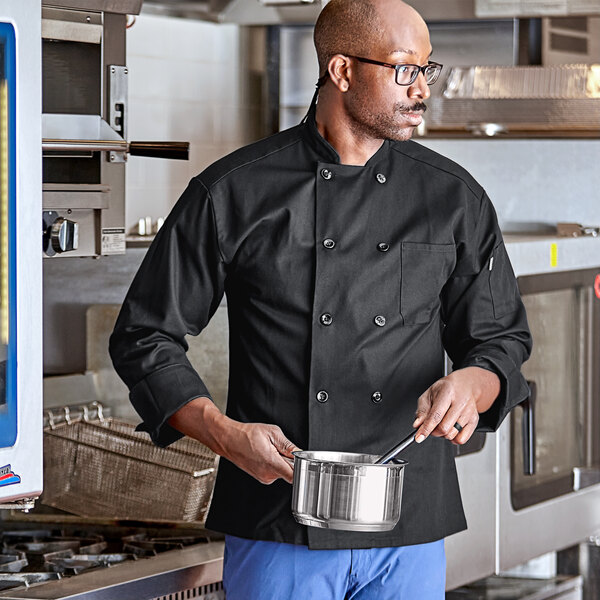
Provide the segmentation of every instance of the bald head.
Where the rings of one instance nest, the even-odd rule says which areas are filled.
[[[391,46],[390,31],[394,29],[415,28],[427,28],[417,11],[401,0],[331,0],[321,12],[315,25],[314,40],[318,58],[320,74],[324,74],[330,59],[337,54],[368,56],[382,52],[386,55],[400,49]]]
[[[324,73],[331,57],[339,53],[355,55],[363,55],[369,46],[370,41],[382,33],[382,25],[372,0],[330,0],[318,17],[314,31],[314,41],[318,57],[320,74]]]

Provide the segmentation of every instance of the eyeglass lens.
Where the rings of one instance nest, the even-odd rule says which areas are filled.
[[[415,81],[421,68],[416,65],[401,65],[396,68],[396,83],[400,85],[410,85]],[[426,82],[428,85],[434,83],[437,79],[442,68],[438,65],[434,64],[425,66],[423,70]]]

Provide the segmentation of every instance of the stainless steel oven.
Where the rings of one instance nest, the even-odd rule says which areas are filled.
[[[125,163],[129,154],[161,158],[188,159],[188,142],[130,142],[127,138],[129,72],[126,63],[126,26],[128,15],[138,15],[143,0],[50,0],[43,0],[41,33],[42,43],[43,212],[42,219],[44,257],[76,256],[95,257],[125,253]]]
[[[500,432],[499,447],[499,492],[498,503],[499,569],[507,569],[550,550],[557,550],[578,543],[600,529],[600,367],[600,267],[562,271],[519,277],[519,285],[526,306],[535,346],[531,357],[522,370],[530,383],[531,393],[529,401],[511,415],[510,425]]]
[[[579,543],[600,529],[600,304],[600,238],[561,238],[538,235],[506,236],[507,247],[526,307],[534,341],[532,356],[523,368],[532,392],[528,403],[516,408],[496,432],[479,439],[472,451],[456,458],[468,529],[446,539],[448,589],[505,571],[541,555]]]
[[[27,499],[38,496],[42,487],[42,335],[41,312],[42,263],[39,250],[39,217],[41,209],[40,102],[40,1],[6,0],[0,3],[0,503],[19,501],[24,508],[32,504]]]

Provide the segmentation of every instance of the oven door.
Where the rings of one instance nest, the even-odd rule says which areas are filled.
[[[503,425],[498,434],[499,480],[498,530],[499,542],[499,570],[507,569],[546,552],[578,543],[600,528],[600,369],[600,268],[549,273],[518,278],[534,342],[532,356],[522,369],[532,389],[529,407],[514,410],[509,421]]]
[[[0,4],[0,504],[38,496],[42,487],[42,388],[41,259],[40,255],[41,159],[39,150],[41,138],[41,65],[39,43],[41,28],[41,9],[39,1],[5,0]]]

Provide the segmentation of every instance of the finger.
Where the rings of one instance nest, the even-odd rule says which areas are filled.
[[[293,452],[300,451],[300,448],[296,446],[293,442],[286,438],[280,428],[277,427],[273,429],[271,441],[279,453],[283,456],[293,459]]]
[[[475,418],[470,421],[463,427],[461,432],[457,433],[457,435],[453,438],[452,443],[458,445],[462,445],[466,443],[471,437],[475,431],[479,420],[478,414]]]
[[[463,407],[459,407],[452,405],[433,433],[436,437],[443,437],[449,440],[453,440],[460,432],[464,426],[463,424],[467,424],[471,419],[468,413],[463,410]]]
[[[280,477],[289,483],[293,483],[293,461],[280,455],[277,467],[278,472]]]
[[[431,390],[435,395],[432,399],[431,405],[429,411],[416,432],[415,437],[417,443],[421,443],[435,430],[446,414],[451,405],[451,400],[449,394],[443,391],[439,392]]]
[[[429,412],[431,406],[431,402],[430,398],[431,394],[431,388],[430,388],[420,396],[418,400],[417,409],[415,413],[415,419],[412,426],[415,429],[421,425]]]

